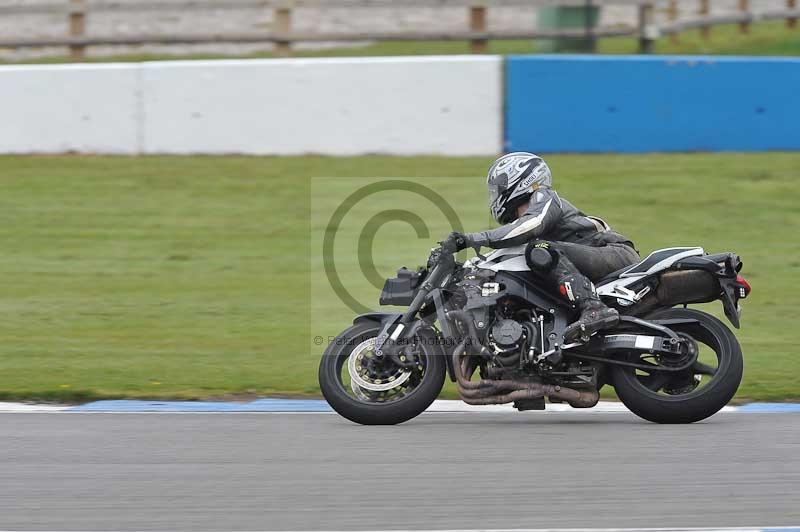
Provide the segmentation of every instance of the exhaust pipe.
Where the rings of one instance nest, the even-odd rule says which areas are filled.
[[[453,365],[457,383],[457,389],[463,402],[473,405],[504,404],[520,400],[535,399],[546,397],[562,402],[566,402],[575,408],[591,408],[599,402],[599,392],[595,390],[578,390],[559,386],[519,380],[486,380],[470,381],[475,368],[471,367],[468,359],[462,359],[466,346],[466,340],[456,347],[453,353]]]
[[[687,303],[704,303],[713,301],[719,298],[721,291],[719,280],[709,272],[701,270],[683,270],[666,272],[659,277],[659,285],[656,290],[646,295],[633,309],[633,315],[638,316],[645,315],[653,309],[659,307],[667,307]]]

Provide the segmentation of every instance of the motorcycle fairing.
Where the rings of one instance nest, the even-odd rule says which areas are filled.
[[[705,253],[702,247],[677,247],[658,250],[653,252],[640,262],[623,271],[619,276],[620,278],[653,274],[668,268],[678,261],[685,258],[695,256],[701,256]]]
[[[474,267],[493,271],[497,272],[502,271],[530,271],[525,259],[525,245],[521,245],[507,248],[497,249],[483,259],[478,258],[474,259],[477,262],[471,263]]]
[[[633,304],[641,299],[646,293],[633,291],[628,287],[647,277],[668,269],[685,258],[702,256],[706,253],[702,247],[676,247],[657,250],[651,253],[643,260],[609,276],[601,282],[597,288],[598,295],[624,301],[628,304]],[[477,268],[498,272],[531,272],[525,258],[525,245],[498,249],[482,259],[476,258],[471,260],[470,265]]]
[[[685,258],[705,255],[702,247],[680,247],[678,248],[667,248],[655,251],[639,262],[620,272],[616,278],[606,279],[597,287],[597,293],[602,297],[621,299],[630,303],[635,303],[646,294],[632,291],[628,287],[647,277],[668,269],[678,262]]]

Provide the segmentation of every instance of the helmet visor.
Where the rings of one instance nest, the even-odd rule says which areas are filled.
[[[507,178],[504,174],[500,176],[496,176],[487,183],[489,194],[489,205],[492,206],[497,204],[507,190]]]

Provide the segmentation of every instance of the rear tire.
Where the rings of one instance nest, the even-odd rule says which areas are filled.
[[[419,349],[425,360],[425,369],[421,380],[409,395],[391,403],[368,402],[349,395],[341,378],[342,366],[356,346],[368,339],[377,337],[381,329],[381,325],[377,323],[360,323],[351,327],[339,335],[328,347],[322,357],[319,369],[319,385],[326,400],[337,413],[354,422],[365,425],[392,425],[410,420],[426,410],[438,396],[444,384],[446,367],[444,355],[435,341],[428,339],[419,343]]]
[[[684,333],[712,348],[717,355],[718,365],[711,381],[703,387],[682,395],[661,395],[648,389],[640,382],[635,369],[618,366],[613,367],[613,384],[620,399],[633,413],[649,421],[657,423],[690,423],[702,420],[718,412],[734,397],[742,378],[743,368],[743,357],[738,341],[729,328],[714,316],[694,309],[669,309],[649,315],[644,319],[674,319],[678,318],[697,320],[694,324],[669,326],[676,332]]]

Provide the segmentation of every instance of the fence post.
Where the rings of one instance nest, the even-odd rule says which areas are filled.
[[[796,23],[797,19],[795,18],[787,18],[786,23],[787,27],[792,28],[796,27]],[[795,9],[797,4],[796,0],[787,0],[787,8],[790,9]]]
[[[291,8],[287,7],[279,7],[275,9],[275,28],[278,33],[284,35],[288,35],[291,31]],[[291,45],[290,41],[279,41],[275,43],[275,54],[279,56],[289,56],[291,53]]]
[[[69,37],[82,37],[85,35],[86,21],[85,5],[84,0],[70,0],[70,9],[68,17],[69,33]],[[85,57],[85,45],[69,45],[70,59],[79,60]]]
[[[649,54],[653,52],[655,39],[652,34],[653,10],[654,8],[652,4],[640,4],[638,7],[638,19],[639,41],[639,52],[643,54]]]
[[[749,14],[749,0],[739,0],[739,9],[741,13]],[[740,22],[739,27],[740,33],[745,34],[749,33],[750,25],[750,21]]]
[[[678,5],[677,0],[670,0],[667,11],[668,22],[675,22],[678,18]],[[679,42],[679,38],[677,33],[670,34],[670,39],[673,44],[677,44]]]
[[[710,15],[710,4],[709,0],[700,0],[699,16],[704,17]],[[700,32],[703,39],[708,40],[711,34],[711,30],[710,26],[705,26],[700,28]]]
[[[487,10],[485,6],[482,5],[470,6],[470,30],[476,32],[483,32],[487,31]],[[488,49],[488,41],[485,39],[474,39],[470,41],[470,46],[471,52],[475,54],[486,53]]]

